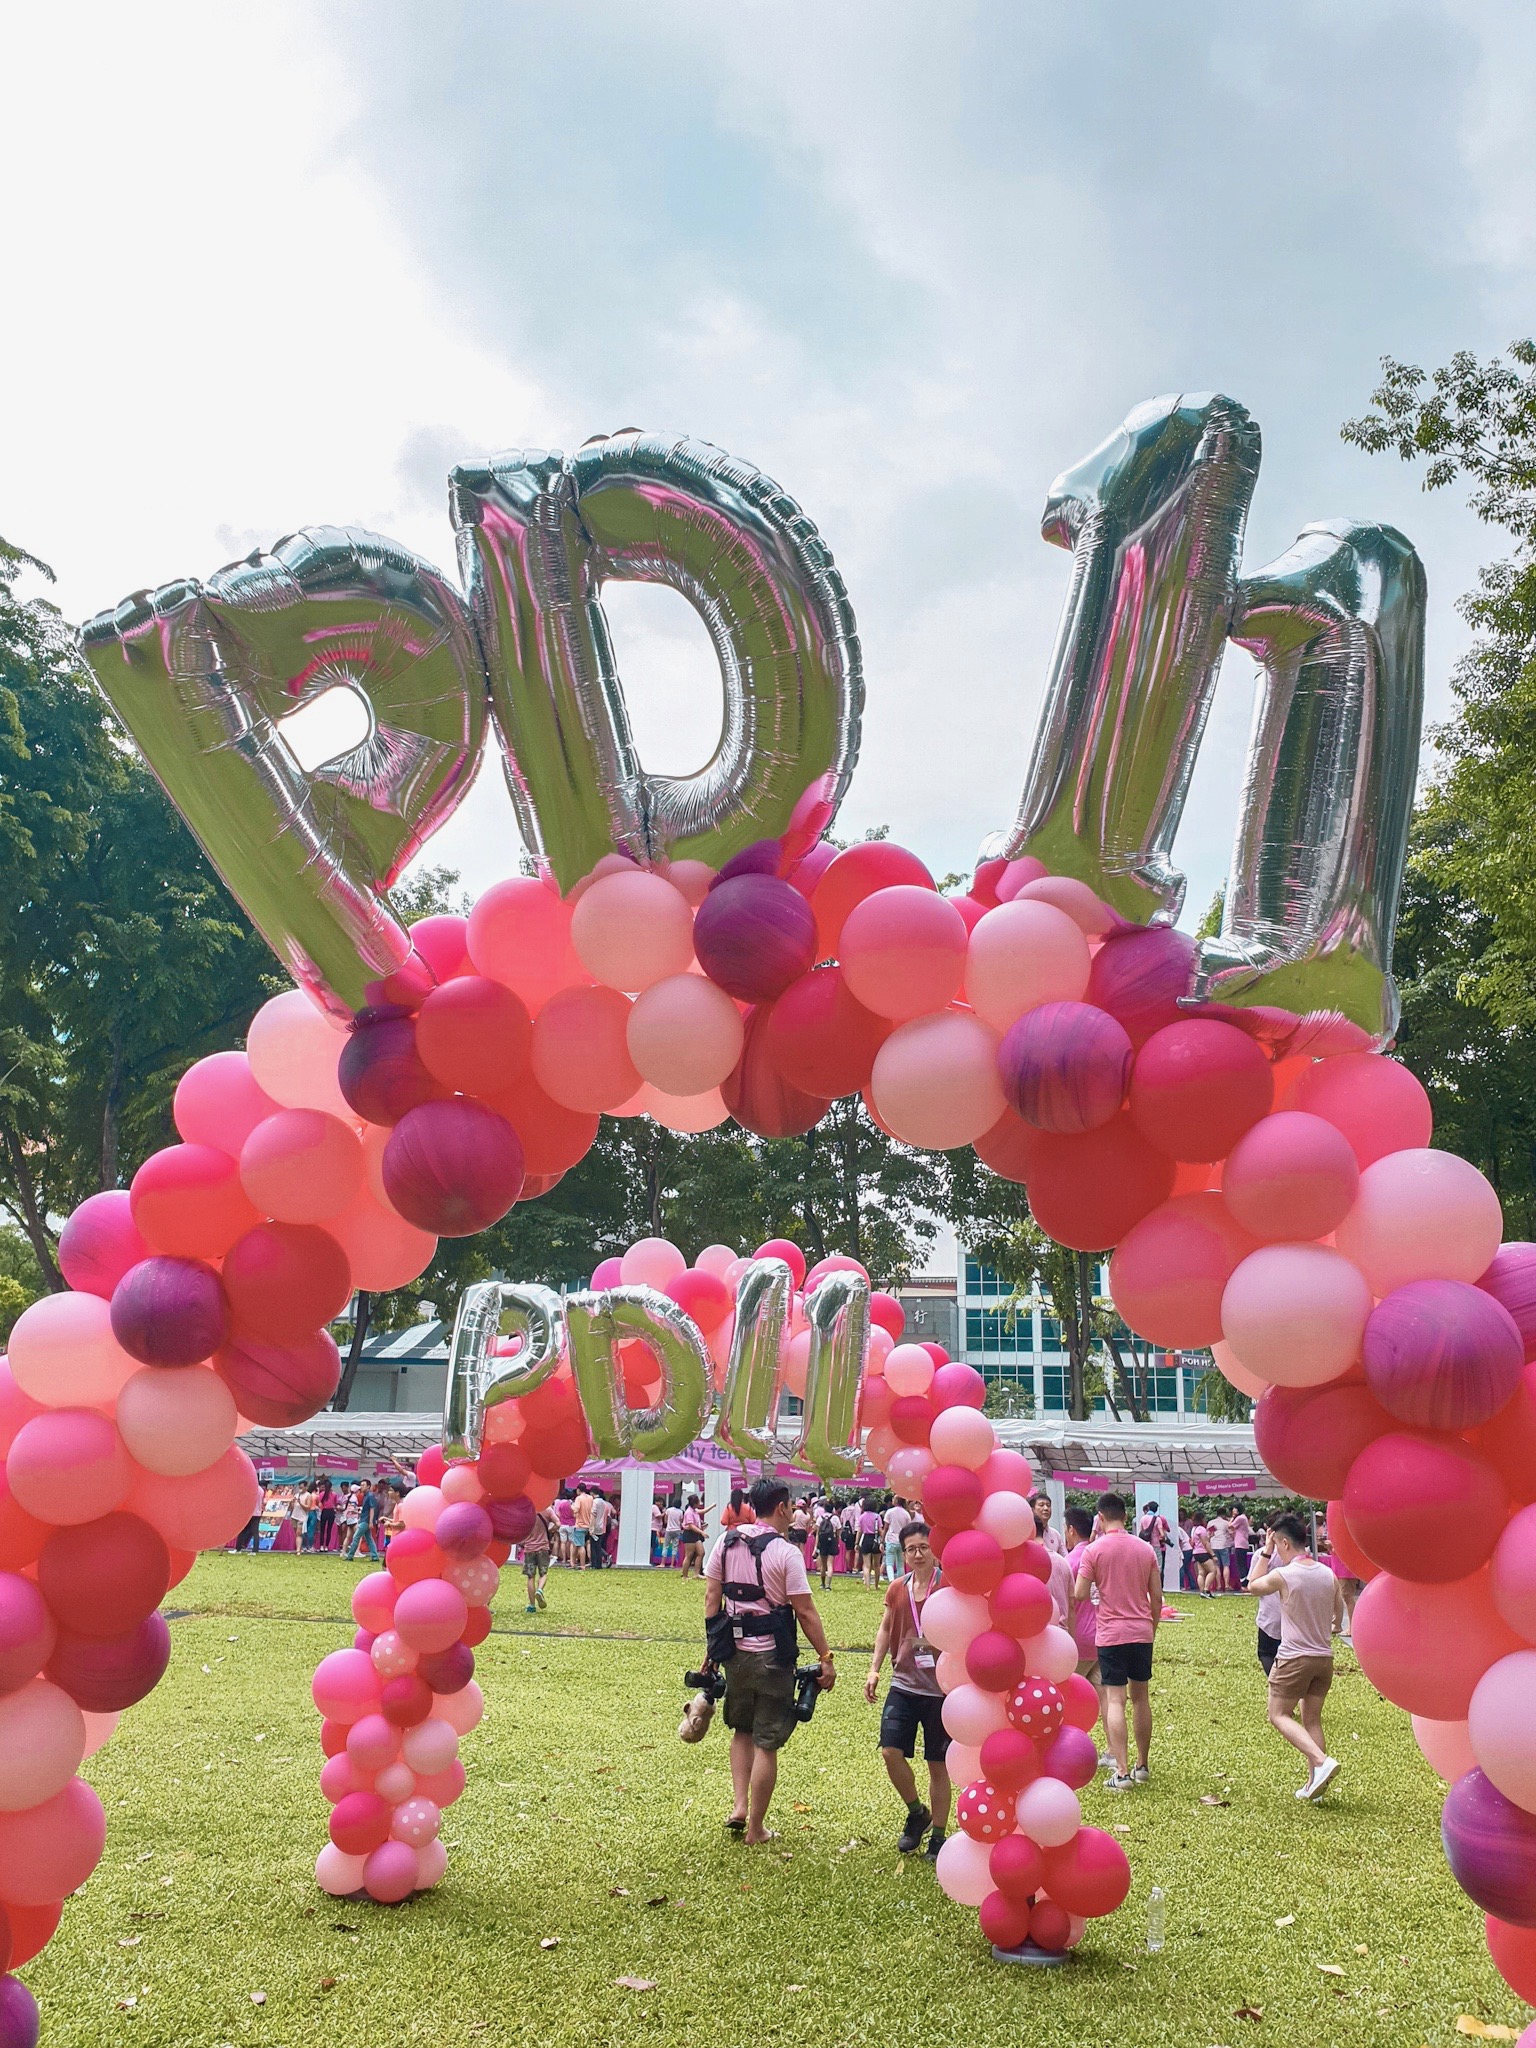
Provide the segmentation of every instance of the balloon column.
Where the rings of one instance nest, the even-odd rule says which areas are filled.
[[[1111,1833],[1083,1823],[1077,1793],[1096,1776],[1097,1695],[1076,1672],[1077,1645],[1054,1618],[1048,1554],[1035,1535],[1029,1461],[1001,1446],[981,1408],[985,1381],[972,1367],[949,1361],[939,1345],[897,1344],[864,1382],[863,1411],[872,1424],[866,1451],[898,1491],[921,1502],[944,1578],[923,1609],[923,1633],[937,1648],[950,1774],[958,1788],[958,1828],[939,1852],[936,1875],[950,1898],[978,1908],[982,1932],[1000,1950],[1064,1951],[1080,1942],[1088,1918],[1114,1912],[1130,1888],[1129,1860]]]

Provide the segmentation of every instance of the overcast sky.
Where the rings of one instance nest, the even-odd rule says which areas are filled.
[[[760,465],[817,520],[845,575],[866,652],[864,747],[841,829],[885,824],[939,869],[970,867],[979,839],[1012,815],[1069,564],[1037,534],[1047,484],[1145,396],[1225,388],[1257,415],[1266,452],[1249,528],[1248,567],[1281,552],[1303,522],[1344,512],[1391,519],[1419,544],[1430,574],[1430,715],[1442,715],[1463,630],[1451,607],[1498,542],[1450,494],[1424,499],[1415,474],[1342,446],[1338,423],[1364,408],[1384,351],[1432,365],[1460,346],[1489,354],[1534,325],[1536,18],[1526,4],[1254,4],[907,4],[907,0],[775,0],[279,6],[24,9],[9,20],[0,155],[7,201],[0,532],[50,561],[72,619],[176,574],[200,574],[305,522],[364,523],[453,566],[443,480],[450,463],[509,446],[566,447],[623,425],[686,429]],[[712,749],[720,704],[704,634],[674,595],[623,588],[611,608],[633,719],[649,767],[686,772]],[[1252,665],[1230,658],[1179,845],[1197,911],[1223,876],[1251,697]],[[514,865],[512,818],[493,771],[431,848],[478,889]]]

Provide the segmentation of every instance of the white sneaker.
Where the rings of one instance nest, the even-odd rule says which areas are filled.
[[[1132,1780],[1135,1785],[1144,1785],[1149,1782],[1149,1768],[1143,1765],[1137,1765],[1131,1773]]]
[[[1114,1770],[1106,1781],[1106,1789],[1116,1793],[1134,1788],[1135,1781],[1132,1775]]]
[[[1296,1793],[1297,1799],[1309,1802],[1316,1799],[1339,1774],[1342,1765],[1338,1759],[1327,1756],[1320,1765],[1315,1767],[1307,1784]]]

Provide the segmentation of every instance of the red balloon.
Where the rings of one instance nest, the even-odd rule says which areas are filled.
[[[1189,992],[1197,947],[1194,938],[1169,926],[1154,926],[1119,932],[1109,937],[1094,957],[1085,999],[1120,1021],[1138,1050],[1156,1031],[1181,1021],[1180,998]]]
[[[1393,1420],[1367,1387],[1357,1382],[1333,1382],[1319,1387],[1294,1388],[1271,1386],[1260,1396],[1253,1417],[1256,1447],[1268,1470],[1290,1491],[1311,1499],[1329,1499],[1341,1496],[1351,1464],[1370,1441],[1394,1428]]]
[[[923,1340],[919,1347],[927,1352],[935,1367],[936,1373],[938,1369],[951,1362],[950,1357],[945,1347],[931,1340]],[[823,1267],[830,1267],[831,1261],[823,1262]]]
[[[359,1019],[346,1041],[338,1059],[337,1080],[341,1093],[357,1115],[373,1125],[394,1126],[410,1110],[447,1093],[423,1062],[418,1050],[415,1020],[407,1017],[391,1016]]]
[[[1129,1093],[1129,1113],[1142,1135],[1158,1150],[1177,1160],[1214,1161],[1224,1159],[1244,1133],[1270,1109],[1273,1098],[1273,1072],[1257,1041],[1236,1026],[1205,1018],[1190,1018],[1164,1027],[1147,1040],[1137,1055]]]
[[[548,1097],[529,1071],[490,1101],[490,1105],[511,1124],[523,1146],[526,1175],[538,1178],[567,1171],[584,1157],[597,1136],[600,1120],[598,1113],[570,1109]]]
[[[734,1297],[721,1278],[710,1272],[688,1269],[667,1283],[663,1291],[686,1312],[705,1335],[716,1330],[733,1308]]]
[[[427,1072],[447,1089],[491,1099],[504,1092],[528,1067],[532,1042],[532,1020],[520,996],[501,983],[469,973],[429,993],[416,1019],[416,1051]]]
[[[290,1427],[323,1409],[339,1384],[341,1364],[338,1348],[327,1331],[319,1329],[289,1344],[272,1343],[249,1335],[232,1341],[214,1355],[213,1366],[233,1394],[240,1414],[265,1427]]]
[[[1093,1917],[1113,1912],[1123,1903],[1130,1890],[1131,1872],[1127,1856],[1113,1835],[1093,1826],[1084,1825],[1066,1844],[1044,1850],[1045,1882],[1055,1903],[1067,1913]]]
[[[980,1530],[961,1528],[947,1542],[943,1573],[947,1581],[961,1592],[982,1595],[994,1593],[1003,1578],[1004,1554],[996,1539]],[[924,1481],[924,1507],[928,1507],[928,1487],[938,1474],[951,1474],[965,1469],[957,1467],[937,1467]]]
[[[341,1313],[352,1293],[350,1266],[343,1248],[327,1232],[315,1226],[268,1222],[247,1231],[229,1251],[223,1266],[223,1286],[230,1305],[236,1338],[254,1337],[271,1344],[296,1346]]]
[[[116,1636],[83,1635],[61,1630],[45,1674],[88,1712],[105,1713],[120,1711],[142,1700],[153,1689],[169,1664],[171,1648],[169,1629],[163,1616],[156,1610],[127,1632]]]
[[[1173,1197],[1143,1219],[1120,1243],[1110,1263],[1110,1288],[1117,1308],[1131,1328],[1161,1347],[1180,1349],[1208,1346],[1222,1338],[1221,1303],[1226,1284],[1239,1262],[1258,1246],[1233,1218],[1217,1192],[1207,1191]]]
[[[1026,1658],[1022,1645],[1015,1636],[1000,1629],[982,1630],[971,1642],[964,1654],[968,1678],[984,1689],[996,1692],[1010,1691],[1024,1675]],[[948,1575],[952,1583],[960,1585],[951,1568]]]
[[[927,1395],[907,1395],[893,1398],[890,1405],[889,1426],[900,1442],[916,1447],[927,1446],[935,1413]]]
[[[337,1848],[348,1854],[366,1856],[388,1839],[393,1815],[393,1807],[376,1792],[361,1791],[348,1794],[332,1808],[329,1823],[330,1838]]]
[[[1017,1903],[1025,1903],[1043,1887],[1045,1880],[1043,1855],[1038,1845],[1027,1835],[1015,1833],[996,1843],[990,1852],[989,1869],[993,1881],[1003,1896]]]
[[[980,1753],[982,1771],[986,1778],[1003,1790],[1017,1792],[1041,1774],[1041,1756],[1038,1744],[1012,1726],[994,1730],[983,1740]]]
[[[386,1557],[386,1568],[399,1587],[414,1584],[425,1578],[441,1576],[446,1560],[431,1531],[419,1528],[405,1528],[390,1541]]]
[[[822,957],[836,956],[844,921],[855,906],[875,891],[896,886],[937,888],[932,876],[916,856],[888,841],[860,841],[836,857],[821,876],[810,898],[817,926],[817,950]]]
[[[509,1500],[522,1494],[533,1469],[532,1461],[518,1442],[496,1441],[483,1445],[476,1467],[476,1474],[485,1493],[493,1499]]]
[[[1125,1110],[1097,1129],[1073,1135],[1040,1133],[1028,1182],[1031,1209],[1039,1226],[1058,1242],[1074,1250],[1105,1251],[1121,1242],[1137,1223],[1168,1198],[1174,1179],[1173,1161],[1147,1143]]]
[[[1490,1914],[1485,1917],[1485,1933],[1491,1959],[1502,1978],[1517,1995],[1528,2004],[1536,2005],[1536,1928],[1512,1925]]]
[[[767,1032],[771,1011],[759,1006],[746,1015],[743,1051],[736,1068],[721,1086],[721,1094],[733,1118],[748,1131],[765,1138],[800,1135],[814,1127],[830,1106],[830,1099],[808,1094],[787,1079],[774,1058]]]
[[[465,1627],[460,1636],[460,1644],[471,1649],[484,1641],[491,1631],[492,1617],[489,1607],[471,1606]],[[504,1554],[496,1560],[501,1565],[507,1561],[507,1546],[501,1546]],[[494,1556],[496,1545],[487,1554]]]
[[[1067,1948],[1071,1935],[1071,1923],[1067,1911],[1052,1899],[1041,1899],[1031,1908],[1030,1939],[1037,1947],[1052,1953],[1062,1952]]]
[[[418,1725],[430,1716],[434,1700],[433,1690],[418,1673],[408,1673],[385,1681],[381,1689],[380,1713],[393,1727],[406,1728]]]
[[[781,995],[800,977],[808,975],[817,958],[817,922],[807,899],[788,882],[767,874],[740,874],[725,880],[717,879],[696,913],[693,928],[694,951],[707,977],[738,1001],[764,1003]]]
[[[926,1516],[961,1531],[974,1520],[983,1499],[981,1483],[976,1473],[958,1465],[939,1465],[930,1470],[923,1481],[922,1502]],[[1002,1553],[994,1539],[986,1538],[996,1555],[1000,1577]]]
[[[383,1151],[382,1178],[390,1203],[407,1222],[439,1236],[470,1236],[502,1217],[515,1204],[524,1179],[525,1159],[519,1136],[506,1118],[482,1102],[458,1098],[422,1105],[407,1112],[394,1129]]]
[[[996,1948],[1004,1951],[1021,1947],[1029,1936],[1032,1915],[1029,1903],[1014,1903],[999,1889],[986,1896],[978,1909],[978,1919],[983,1936]]]
[[[199,1259],[218,1259],[261,1218],[241,1185],[237,1162],[227,1154],[207,1145],[185,1144],[168,1147],[146,1159],[129,1188],[133,1222],[151,1250],[166,1255]]]
[[[170,1552],[161,1534],[135,1514],[117,1511],[92,1522],[61,1528],[50,1534],[37,1560],[37,1582],[59,1627],[87,1637],[117,1637],[134,1630],[158,1607],[170,1586]]]
[[[863,1089],[869,1081],[875,1056],[894,1025],[866,1009],[848,990],[840,967],[825,964],[795,981],[774,1002],[764,1025],[765,1051],[785,1081],[811,1098],[834,1099]]]
[[[1066,1725],[1088,1732],[1092,1731],[1098,1719],[1099,1707],[1098,1695],[1089,1680],[1074,1672],[1058,1685],[1064,1704],[1064,1718]]]
[[[1327,1501],[1326,1522],[1330,1547],[1347,1569],[1350,1575],[1367,1583],[1379,1574],[1380,1569],[1360,1548],[1349,1527],[1342,1500],[1334,1498]]]
[[[990,1603],[991,1616],[996,1626],[1021,1639],[1037,1634],[1052,1621],[1053,1604],[1047,1587],[1038,1577],[1026,1571],[1014,1571],[1004,1576],[991,1594]]]
[[[12,1900],[2,1908],[9,1927],[11,1940],[10,1971],[17,1971],[42,1951],[56,1931],[62,1916],[62,1899],[40,1905],[23,1905]]]
[[[1350,1530],[1365,1553],[1386,1571],[1416,1583],[1444,1584],[1467,1577],[1488,1561],[1510,1513],[1509,1496],[1497,1472],[1465,1445],[1393,1431],[1370,1442],[1352,1464],[1342,1496]]]

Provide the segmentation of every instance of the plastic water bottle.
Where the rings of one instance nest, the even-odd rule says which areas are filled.
[[[1149,1953],[1159,1953],[1164,1949],[1166,1920],[1166,1894],[1160,1886],[1154,1886],[1148,1900],[1147,1935],[1146,1945]]]

